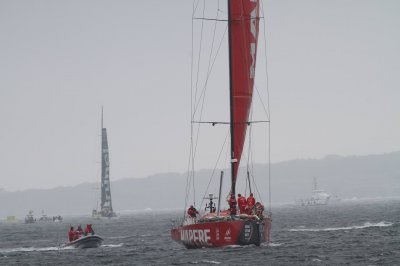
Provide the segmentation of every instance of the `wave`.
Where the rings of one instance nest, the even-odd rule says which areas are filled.
[[[121,244],[115,244],[101,245],[101,247],[110,247],[108,248],[122,247],[123,245],[123,243],[119,243]]]
[[[216,264],[221,264],[221,262],[209,260],[203,260],[199,262],[201,262],[201,263]]]
[[[75,248],[71,246],[65,247],[58,246],[56,247],[24,247],[10,248],[6,248],[0,249],[0,254],[14,253],[17,252],[38,252],[55,251],[64,250],[75,249]],[[101,247],[111,248],[122,247],[123,245],[123,243],[118,243],[120,244],[115,244],[101,245]]]
[[[39,251],[37,252],[46,251],[56,251],[60,250],[60,247],[44,247],[40,248],[32,247],[20,247],[16,248],[8,248],[0,249],[0,253],[5,253],[22,252],[32,252]]]
[[[199,261],[194,261],[189,263],[192,264],[200,264],[198,263],[205,264],[221,264],[221,262],[210,260],[203,260]]]
[[[265,243],[265,246],[272,247],[278,247],[282,245],[282,243],[276,243],[268,242],[270,243]],[[264,242],[262,245],[264,246]]]
[[[119,236],[107,237],[107,239],[123,239],[133,237],[136,235],[126,235],[124,236]]]
[[[383,222],[373,223],[367,222],[362,225],[357,225],[345,227],[322,228],[304,228],[290,229],[289,231],[297,232],[298,231],[305,231],[309,232],[309,231],[313,232],[324,231],[330,231],[345,230],[362,229],[372,227],[386,227],[391,226],[394,224],[390,222],[381,221]]]

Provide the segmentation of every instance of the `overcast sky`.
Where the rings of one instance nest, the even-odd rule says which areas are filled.
[[[186,172],[189,150],[191,30],[192,0],[105,1],[101,0],[73,1],[30,1],[0,0],[0,119],[2,127],[0,134],[0,187],[10,190],[33,188],[44,188],[98,181],[100,170],[100,111],[103,104],[105,112],[104,117],[109,136],[112,180],[131,177],[145,177],[159,172]],[[400,150],[400,2],[396,0],[312,0],[296,1],[271,0],[264,2],[266,25],[272,140],[271,160],[276,162],[298,158],[321,158],[329,154],[348,155],[362,155],[388,152]],[[204,169],[214,167],[201,161],[197,164]]]

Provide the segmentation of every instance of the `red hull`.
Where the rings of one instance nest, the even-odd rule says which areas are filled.
[[[171,235],[172,239],[182,244],[187,248],[218,247],[232,245],[248,245],[253,244],[258,246],[264,242],[268,242],[270,237],[271,222],[271,218],[265,218],[264,220],[244,219],[217,221],[213,221],[201,222],[193,224],[180,226],[171,230]]]

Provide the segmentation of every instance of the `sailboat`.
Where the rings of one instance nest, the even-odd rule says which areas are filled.
[[[105,217],[108,218],[116,217],[117,216],[112,207],[111,193],[110,178],[110,169],[109,152],[107,134],[107,130],[103,126],[103,109],[102,107],[101,120],[101,140],[102,138],[101,145],[101,199],[100,210],[94,209],[92,212],[92,217],[95,218]]]
[[[214,19],[227,23],[229,51],[229,106],[230,122],[212,122],[200,121],[196,123],[209,123],[214,126],[218,124],[229,125],[230,145],[229,157],[230,171],[230,190],[227,198],[231,199],[228,203],[229,208],[224,210],[220,208],[222,198],[221,191],[223,176],[223,171],[221,174],[218,198],[211,194],[206,199],[210,201],[206,206],[206,212],[198,218],[194,217],[198,212],[193,205],[189,209],[187,214],[185,209],[185,214],[180,224],[171,229],[171,238],[187,248],[219,247],[231,245],[254,245],[258,246],[270,240],[271,218],[271,213],[264,210],[264,206],[260,201],[244,211],[237,209],[236,200],[236,187],[240,163],[247,134],[247,127],[259,121],[250,121],[255,73],[256,58],[260,19],[259,14],[260,0],[227,0],[227,20]],[[218,199],[217,208],[212,200]],[[210,18],[194,18],[210,21]],[[192,124],[196,122],[192,117]],[[194,209],[196,214],[192,215]],[[248,171],[248,181],[250,182]],[[261,121],[268,123],[270,121]]]

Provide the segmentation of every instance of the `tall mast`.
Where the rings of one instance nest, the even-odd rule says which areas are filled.
[[[102,105],[101,114],[101,132],[103,128],[103,107]]]
[[[103,210],[105,198],[104,189],[104,184],[105,168],[104,164],[105,164],[103,156],[104,156],[104,144],[103,137],[104,139],[103,120],[103,107],[102,105],[101,112],[101,205],[101,210]]]
[[[232,48],[231,39],[232,35],[231,24],[232,23],[231,19],[231,5],[230,0],[227,0],[228,14],[228,36],[229,58],[229,80],[230,102],[230,125],[231,147],[231,191],[232,195],[235,195],[234,169],[234,166],[236,162],[234,152],[234,126],[233,121],[234,123],[233,116],[233,88],[232,83],[233,85],[232,78]]]

